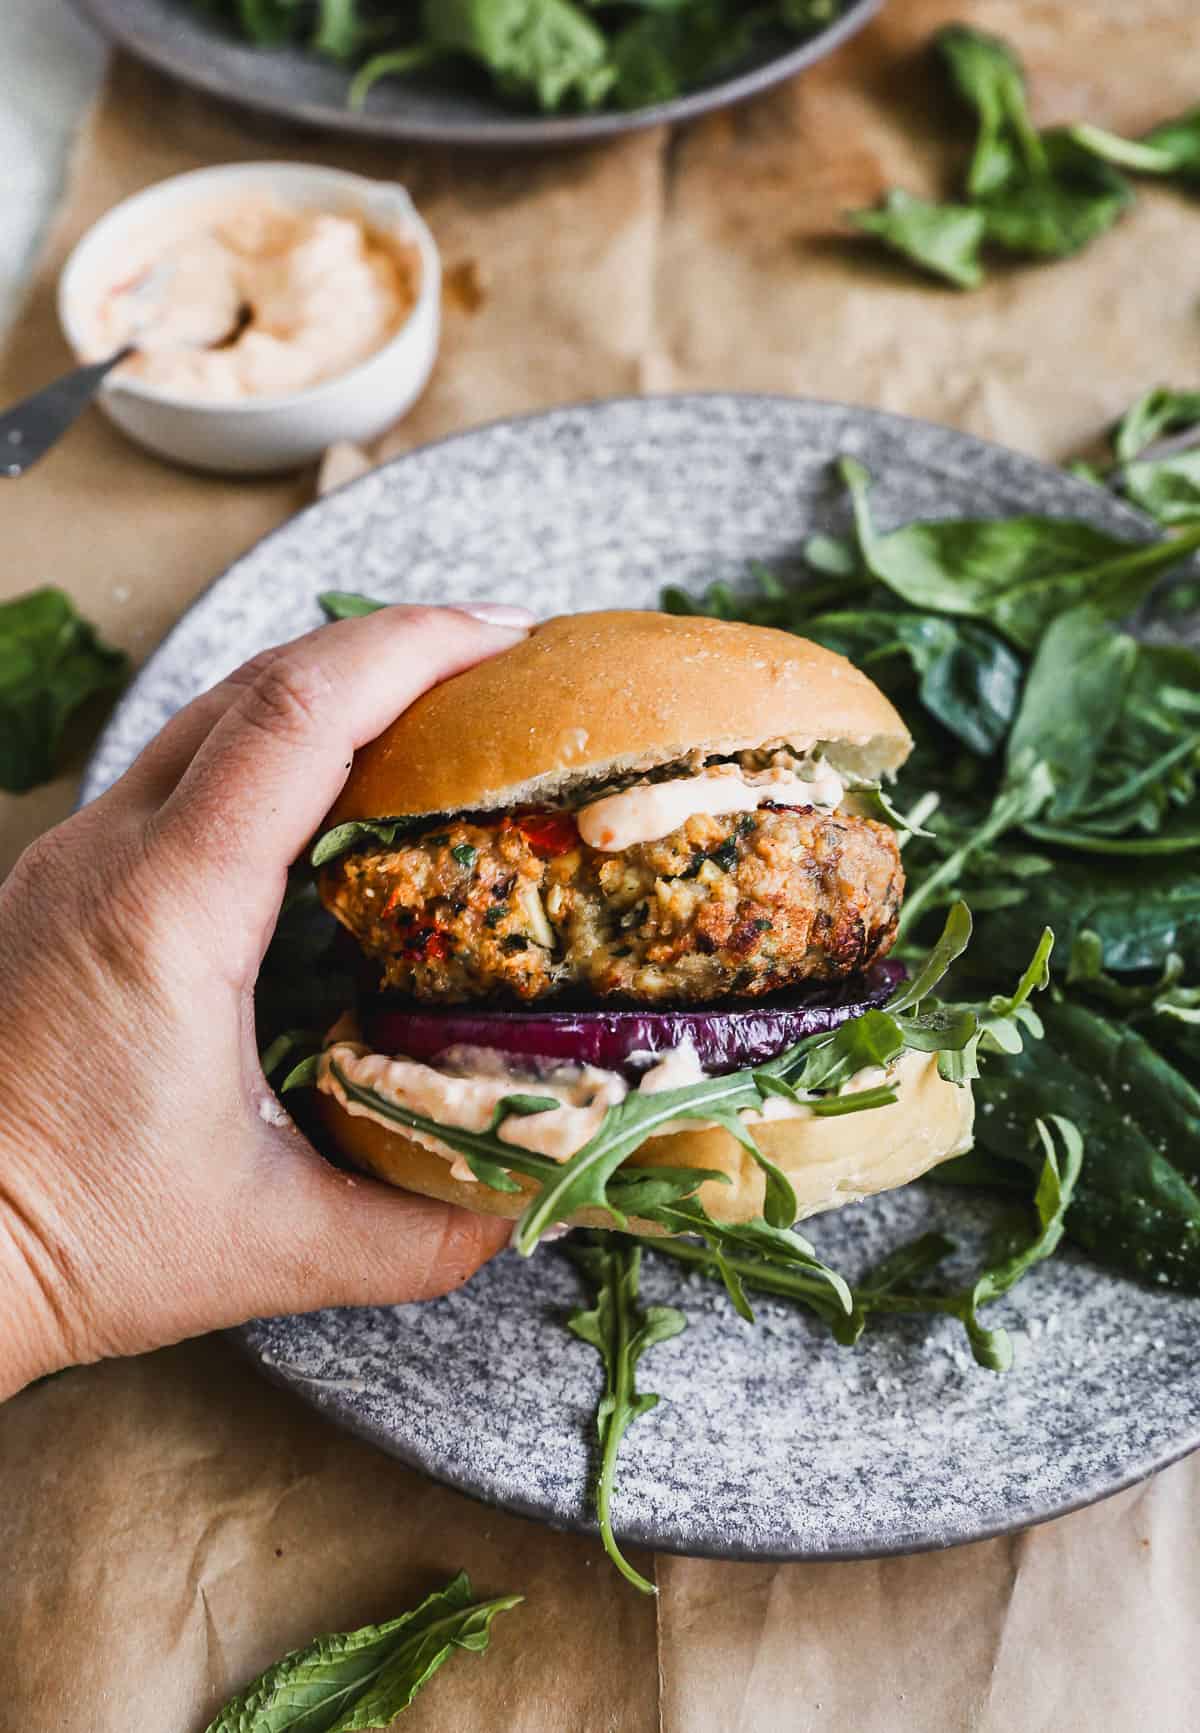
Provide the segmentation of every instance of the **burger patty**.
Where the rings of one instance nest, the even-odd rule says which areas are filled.
[[[368,848],[342,857],[322,875],[322,899],[381,969],[381,985],[426,1002],[460,1002],[488,996],[530,1002],[570,991],[656,1002],[701,1003],[731,995],[752,997],[804,982],[837,981],[872,964],[892,944],[905,881],[892,829],[872,820],[814,809],[766,807],[751,815],[694,816],[667,837],[610,854],[583,845],[570,814],[546,811],[491,821],[454,820],[395,846]]]

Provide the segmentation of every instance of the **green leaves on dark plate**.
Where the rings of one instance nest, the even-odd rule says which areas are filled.
[[[443,1589],[428,1596],[416,1609],[386,1623],[319,1638],[280,1659],[227,1705],[210,1724],[207,1733],[359,1733],[388,1728],[456,1649],[481,1655],[487,1648],[494,1618],[520,1604],[523,1597],[514,1594],[476,1603],[467,1574],[461,1572]]]
[[[875,238],[919,268],[964,290],[976,287],[984,280],[980,254],[987,224],[982,214],[969,206],[938,203],[919,198],[901,189],[892,189],[878,207],[849,211],[848,220],[864,233]]]
[[[124,683],[129,667],[127,655],[103,643],[92,625],[80,616],[67,595],[57,588],[44,588],[0,604],[0,788],[19,794],[53,778],[65,727],[78,709],[99,694],[113,692]]]

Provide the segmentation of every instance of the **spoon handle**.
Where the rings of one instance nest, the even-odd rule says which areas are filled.
[[[107,359],[78,368],[32,394],[0,415],[0,477],[18,478],[26,473],[67,431],[96,394],[107,375],[136,350],[134,345],[127,345]]]

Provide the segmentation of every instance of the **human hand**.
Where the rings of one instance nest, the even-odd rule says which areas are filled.
[[[31,846],[0,890],[0,1025],[5,1031],[5,1082],[0,1094],[0,1398],[47,1371],[108,1356],[131,1354],[253,1317],[339,1305],[395,1303],[434,1296],[455,1287],[506,1242],[510,1226],[329,1167],[292,1124],[264,1082],[254,1043],[253,987],[286,886],[287,871],[338,794],[354,752],[431,685],[517,642],[530,623],[523,610],[399,608],[329,626],[253,660],[178,714],[109,792]]]

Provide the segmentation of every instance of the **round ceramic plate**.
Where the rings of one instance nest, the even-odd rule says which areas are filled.
[[[1105,1496],[1200,1444],[1200,1381],[1194,1356],[1200,1304],[1115,1279],[1066,1251],[988,1313],[1015,1334],[1016,1368],[1001,1378],[976,1367],[949,1321],[900,1321],[871,1330],[853,1353],[839,1349],[804,1315],[767,1301],[754,1330],[739,1321],[716,1288],[647,1253],[644,1294],[684,1306],[689,1330],[647,1355],[639,1378],[665,1401],[630,1432],[622,1457],[617,1525],[626,1541],[734,1557],[843,1558],[946,1545],[1025,1525]],[[780,399],[717,396],[602,403],[486,428],[411,454],[313,506],[245,556],[184,617],[125,696],[90,765],[84,795],[101,792],[176,709],[247,656],[317,623],[316,592],[332,586],[398,600],[519,599],[541,612],[654,604],[661,584],[741,580],[751,559],[787,574],[809,532],[845,528],[846,512],[829,460],[853,452],[879,477],[876,504],[883,523],[957,512],[1048,511],[1142,534],[1145,522],[1094,488],[1015,454],[943,429],[860,409]],[[489,1501],[562,1525],[586,1525],[598,1357],[562,1327],[581,1290],[562,1251],[545,1246],[528,1263],[507,1252],[453,1297],[419,1307],[340,1311],[253,1323],[241,1338],[265,1369],[336,1420],[439,1479]],[[810,1230],[824,1256],[851,1274],[901,1240],[935,1226],[972,1245],[990,1206],[932,1186],[916,1186],[815,1220]]]
[[[780,32],[723,77],[670,102],[637,110],[578,115],[537,116],[505,104],[491,91],[485,77],[461,79],[430,70],[379,83],[362,113],[346,106],[350,78],[345,70],[300,49],[261,50],[237,38],[190,0],[75,0],[76,5],[105,35],[137,57],[189,85],[238,104],[306,125],[370,136],[491,147],[544,145],[589,140],[687,118],[744,100],[793,75],[825,56],[869,21],[883,0],[846,0],[839,19],[803,42]]]

